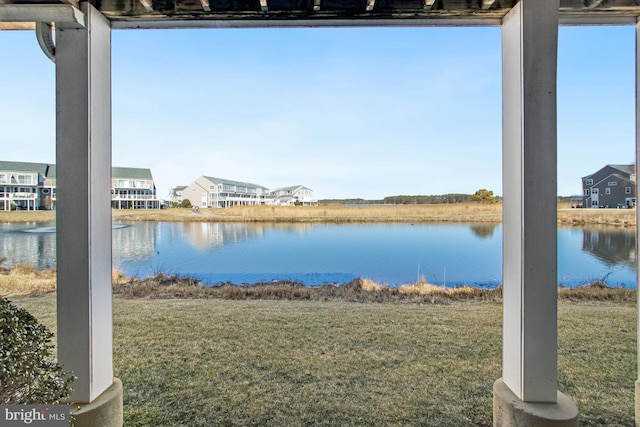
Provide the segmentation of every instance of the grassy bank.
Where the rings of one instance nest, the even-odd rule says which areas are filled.
[[[451,288],[429,284],[423,280],[392,288],[388,286],[375,283],[367,279],[357,279],[342,286],[328,285],[307,288],[303,283],[287,281],[271,282],[246,285],[226,284],[215,286],[206,286],[196,280],[160,273],[153,277],[142,279],[128,277],[116,270],[112,273],[113,292],[115,296],[126,298],[169,299],[277,300],[328,301],[379,303],[448,303],[454,301],[481,301],[502,302],[502,288],[492,290],[466,286]],[[31,266],[20,265],[9,269],[0,269],[0,295],[11,297],[29,295],[43,295],[56,292],[56,275],[54,270],[39,271]],[[636,291],[632,289],[608,287],[605,282],[595,281],[576,288],[558,287],[558,295],[560,299],[576,301],[605,301],[634,302],[636,298]]]
[[[187,209],[139,210],[112,210],[114,221],[172,221],[215,222],[306,222],[339,223],[360,222],[415,223],[438,222],[462,222],[499,223],[502,219],[502,204],[489,205],[474,203],[456,204],[422,205],[377,205],[357,207],[339,206],[304,206],[294,207],[272,206],[238,206],[228,209],[202,209],[197,212]],[[617,209],[569,209],[561,205],[558,214],[558,223],[566,225],[606,224],[608,225],[631,226],[636,225],[635,210]],[[55,212],[49,211],[0,212],[0,222],[50,222],[55,220]]]
[[[213,425],[272,426],[292,425],[489,426],[492,421],[492,384],[501,374],[501,305],[493,302],[454,301],[448,304],[358,304],[339,301],[230,301],[211,299],[114,299],[114,374],[124,382],[124,411],[126,426],[209,426]],[[571,396],[581,409],[581,426],[633,426],[637,308],[632,303],[590,302],[589,303],[559,302],[559,389]],[[55,294],[14,298],[15,303],[28,309],[49,326],[55,325]]]

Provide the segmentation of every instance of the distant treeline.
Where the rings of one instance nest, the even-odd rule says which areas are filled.
[[[406,195],[388,196],[383,199],[373,200],[368,200],[360,198],[350,199],[323,199],[319,200],[319,205],[354,205],[407,204],[436,204],[459,203],[465,203],[470,202],[471,194],[465,194],[451,193],[453,194],[435,195]],[[570,196],[558,196],[558,203],[569,203],[571,198]],[[497,198],[502,199],[502,197]]]
[[[470,201],[471,194],[446,194],[442,195],[406,195],[388,196],[383,199],[373,200],[367,200],[359,198],[355,199],[327,199],[319,200],[319,204],[329,205],[334,204],[354,205],[381,204],[434,204],[457,203],[464,203]]]

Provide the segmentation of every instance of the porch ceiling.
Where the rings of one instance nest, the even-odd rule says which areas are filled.
[[[497,25],[518,0],[90,0],[92,4],[110,20],[113,28],[235,27],[308,27],[331,26],[454,26]],[[561,25],[615,24],[635,24],[640,14],[640,0],[560,0]],[[39,6],[78,7],[78,0],[0,0],[0,21],[5,21],[1,28],[21,28],[24,24],[8,24],[12,15],[20,15],[20,11],[27,7]]]

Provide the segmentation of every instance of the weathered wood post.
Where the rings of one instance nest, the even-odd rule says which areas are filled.
[[[111,178],[111,31],[109,21],[86,1],[80,7],[86,15],[86,28],[67,27],[63,22],[56,26],[56,113],[57,209],[57,316],[58,358],[60,363],[77,377],[73,385],[74,391],[71,397],[76,418],[75,426],[122,426],[122,385],[113,375],[112,359],[111,224],[110,192]]]
[[[503,291],[503,377],[494,383],[494,426],[539,425],[577,425],[578,409],[571,400],[557,391],[557,138],[556,89],[559,0],[520,0],[503,19],[502,28],[503,90]]]

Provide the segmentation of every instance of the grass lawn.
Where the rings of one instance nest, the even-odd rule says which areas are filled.
[[[492,383],[501,376],[501,303],[456,301],[445,304],[384,304],[331,301],[235,301],[212,299],[114,299],[114,374],[124,382],[125,426],[207,426],[230,425],[281,426],[315,425],[438,426],[492,425]],[[559,388],[575,400],[581,412],[581,425],[634,426],[634,383],[636,376],[636,304],[628,302],[573,302],[559,301]],[[26,308],[47,325],[55,328],[55,294],[45,296],[12,298],[19,305]]]

